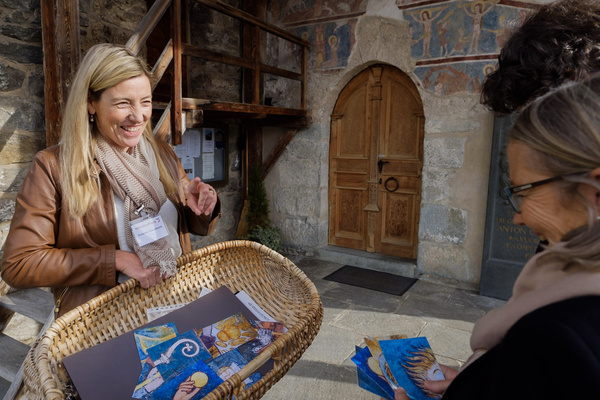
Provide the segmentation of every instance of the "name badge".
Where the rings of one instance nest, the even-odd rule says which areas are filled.
[[[169,235],[168,230],[161,216],[154,216],[156,217],[141,218],[134,221],[130,221],[133,236],[137,242],[138,246],[142,247],[148,244],[156,241]]]

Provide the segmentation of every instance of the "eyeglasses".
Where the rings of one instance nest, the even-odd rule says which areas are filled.
[[[521,213],[520,207],[523,201],[524,196],[516,194],[519,192],[543,185],[560,180],[565,179],[562,175],[522,185],[516,186],[508,187],[504,189],[506,195],[513,209],[517,213]]]

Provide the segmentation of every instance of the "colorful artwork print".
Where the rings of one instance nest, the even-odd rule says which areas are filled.
[[[169,323],[163,325],[139,329],[134,332],[134,337],[140,358],[141,361],[145,360],[148,355],[147,349],[171,339],[177,336],[177,330],[174,323]]]
[[[255,358],[264,350],[265,346],[258,339],[254,339],[242,345],[237,348],[240,353],[244,356],[244,358],[250,361]]]
[[[357,375],[358,385],[362,388],[387,399],[394,400],[394,394],[393,390],[387,382],[377,361],[372,355],[368,347],[363,348],[357,347],[356,350],[356,354],[351,359],[357,366]]]
[[[386,361],[386,357],[384,356],[383,351],[379,343],[380,340],[388,340],[401,339],[406,338],[406,335],[390,335],[392,336],[380,337],[365,337],[365,342],[371,353],[373,358],[372,362],[376,362],[382,375],[391,387],[393,389],[397,389],[399,386]]]
[[[200,338],[205,345],[214,356],[214,346],[220,355],[258,337],[258,333],[240,312],[239,313],[202,329]]]
[[[379,344],[382,351],[386,356],[389,367],[399,386],[403,388],[412,400],[419,400],[440,399],[441,395],[428,391],[424,385],[424,380],[443,380],[444,376],[427,340],[424,336],[415,338],[394,340],[380,340]]]
[[[198,361],[203,361],[212,357],[211,355],[193,329],[187,332],[158,345],[148,349],[148,354],[161,376],[166,381],[179,374],[190,366]]]
[[[224,381],[226,380],[242,369],[248,362],[236,348],[214,359],[209,360],[205,363]],[[262,377],[259,372],[254,372],[251,376],[244,380],[246,387],[247,388],[261,379]]]
[[[155,400],[177,400],[200,399],[204,397],[222,383],[222,379],[202,361],[198,361],[166,382],[145,398]]]
[[[163,325],[135,330],[134,336],[142,368],[142,371],[139,378],[132,397],[137,398],[144,398],[146,395],[164,382],[161,375],[155,367],[147,353],[148,349],[173,338],[177,336],[177,330],[174,323],[169,323]]]
[[[257,347],[257,351],[261,352],[279,337],[284,334],[287,330],[283,324],[279,322],[261,321],[251,320],[250,322],[258,334],[258,340],[262,345],[262,350]]]

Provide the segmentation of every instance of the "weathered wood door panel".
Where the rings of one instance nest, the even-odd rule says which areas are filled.
[[[421,100],[413,83],[404,73],[390,66],[378,65],[369,68],[357,75],[343,90],[336,104],[331,118],[329,243],[334,245],[416,259],[417,254],[419,213],[421,197],[421,178],[423,147],[423,129],[424,123]]]

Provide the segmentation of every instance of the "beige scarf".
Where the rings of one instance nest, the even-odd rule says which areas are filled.
[[[473,354],[461,369],[463,369],[490,349],[501,342],[509,329],[522,317],[531,312],[544,306],[567,299],[587,295],[600,295],[600,270],[593,271],[570,265],[567,269],[567,262],[546,250],[534,256],[525,266],[515,282],[512,296],[503,307],[490,311],[475,324],[471,338],[471,346]],[[564,246],[565,242],[561,242],[554,246]]]
[[[156,216],[167,199],[164,188],[159,179],[159,173],[154,151],[143,135],[137,146],[128,153],[109,144],[102,136],[98,134],[95,152],[96,159],[108,178],[114,191],[124,202],[125,228],[125,235],[128,246],[135,251],[145,268],[154,268],[158,266],[161,272],[172,276],[176,271],[176,260],[172,249],[176,243],[169,243],[179,238],[166,237],[140,247],[134,238],[129,225],[130,221],[141,218],[141,213],[137,211],[143,205],[143,211],[150,217]]]

